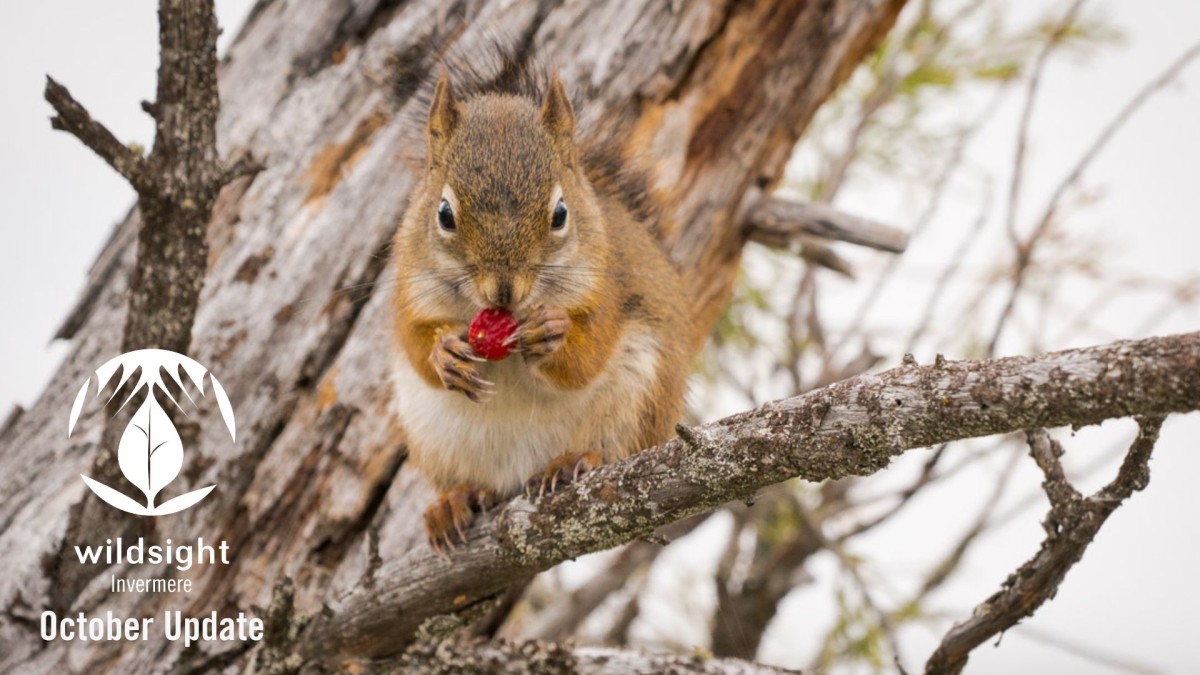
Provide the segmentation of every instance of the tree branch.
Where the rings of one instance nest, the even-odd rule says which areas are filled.
[[[789,248],[805,235],[823,239],[843,241],[893,253],[903,252],[907,248],[908,236],[894,227],[842,212],[824,204],[800,202],[756,193],[748,196],[750,205],[746,213],[743,226],[750,240],[775,248]]]
[[[650,653],[637,650],[587,646],[574,646],[536,641],[517,642],[505,641],[475,644],[451,641],[444,641],[438,644],[420,643],[396,659],[372,665],[379,672],[401,672],[419,675],[447,675],[468,672],[488,673],[511,672],[605,674],[621,673],[655,675],[659,673],[693,673],[733,675],[774,675],[800,672],[734,659],[717,659],[700,655],[687,656],[668,653]]]
[[[554,604],[539,612],[530,625],[522,631],[522,635],[534,639],[552,641],[560,641],[571,637],[580,625],[613,593],[624,587],[632,574],[641,568],[649,566],[664,549],[662,545],[645,541],[635,541],[625,548],[603,569],[592,578]],[[707,515],[700,515],[672,524],[656,534],[673,541],[687,535],[707,519]]]
[[[161,53],[156,102],[141,105],[156,121],[155,141],[147,158],[120,142],[104,125],[96,121],[67,89],[48,76],[45,97],[57,114],[51,118],[51,127],[71,133],[99,155],[135,188],[143,226],[138,229],[138,259],[131,283],[129,309],[125,319],[123,350],[154,347],[186,352],[191,342],[191,330],[208,261],[207,227],[219,190],[229,182],[262,169],[249,155],[227,166],[219,160],[216,144],[216,124],[219,107],[216,47],[218,29],[212,0],[159,1],[159,40]]]
[[[1200,54],[1200,43],[1193,44],[1133,96],[1106,125],[1055,189],[1032,232],[1027,238],[1021,239],[1016,230],[1015,213],[1018,207],[1025,146],[1027,142],[1029,117],[1044,63],[1048,55],[1068,32],[1084,0],[1076,0],[1048,40],[1045,48],[1039,56],[1030,85],[1020,129],[1006,217],[1006,226],[1015,254],[1012,284],[1007,299],[994,327],[988,348],[990,354],[994,354],[1004,330],[1019,298],[1037,246],[1050,229],[1066,192],[1077,184],[1091,164],[1118,132],[1124,128],[1132,117],[1152,96],[1166,87]]]
[[[381,656],[400,651],[417,636],[454,631],[475,606],[516,579],[569,559],[638,538],[665,524],[736,499],[748,499],[760,488],[798,476],[813,481],[878,472],[904,450],[960,439],[1041,427],[1094,424],[1110,418],[1191,411],[1200,406],[1200,332],[1060,352],[1047,355],[900,367],[878,374],[863,375],[696,428],[680,427],[680,438],[588,474],[576,483],[533,503],[520,496],[468,532],[472,543],[447,562],[421,546],[376,570],[374,587],[351,592],[333,607],[333,615],[316,617],[300,641],[300,651],[308,660]]]
[[[731,588],[729,578],[742,528],[736,528],[732,536],[730,549],[723,558],[716,577],[717,607],[712,619],[711,642],[713,653],[719,656],[754,658],[767,629],[775,617],[780,603],[802,581],[805,563],[828,544],[819,531],[823,524],[814,515],[804,513],[798,499],[785,485],[766,492],[767,498],[756,502],[752,510],[755,520],[756,538],[749,567],[737,588]],[[840,496],[822,500],[822,505],[842,501]],[[784,528],[791,528],[786,538],[776,542]],[[786,525],[781,524],[772,520],[783,520]]]
[[[1133,492],[1145,488],[1149,479],[1149,459],[1160,432],[1163,416],[1154,415],[1138,419],[1139,431],[1115,479],[1091,497],[1084,498],[1066,481],[1059,459],[1063,449],[1042,430],[1030,432],[1029,439],[1032,454],[1045,476],[1044,488],[1052,507],[1044,523],[1046,536],[1038,553],[1005,581],[1002,589],[976,608],[969,619],[954,626],[927,662],[926,674],[958,673],[965,667],[970,653],[974,648],[1029,616],[1054,595],[1071,567],[1080,560],[1109,515]]]
[[[151,183],[145,158],[120,141],[101,123],[92,118],[88,111],[75,99],[66,88],[51,77],[47,76],[44,94],[46,101],[50,103],[56,114],[50,119],[52,128],[70,133],[91,149],[131,184],[139,192],[149,188]]]

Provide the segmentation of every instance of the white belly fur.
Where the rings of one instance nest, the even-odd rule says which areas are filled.
[[[483,404],[472,402],[461,393],[432,387],[417,374],[405,356],[397,354],[394,372],[396,413],[406,431],[411,459],[437,487],[444,489],[462,483],[493,489],[502,498],[518,492],[533,473],[542,470],[551,459],[566,452],[600,450],[608,462],[634,451],[640,415],[647,393],[654,384],[658,359],[657,341],[646,328],[632,327],[624,333],[603,373],[580,391],[558,390],[537,377],[518,355],[500,362],[483,364],[482,375],[496,384],[496,395]]]

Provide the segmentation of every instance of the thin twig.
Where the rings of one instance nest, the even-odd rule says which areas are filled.
[[[914,240],[928,228],[940,210],[951,181],[965,160],[965,153],[968,143],[1000,107],[1008,91],[1006,87],[1001,87],[977,117],[971,123],[956,134],[950,154],[939,170],[931,188],[930,198],[916,220],[909,234],[910,241]],[[861,335],[863,323],[902,262],[902,257],[890,257],[855,312],[852,318],[842,332],[843,336]],[[824,369],[831,370],[842,345],[849,341],[844,339],[827,354]]]
[[[597,574],[553,605],[539,612],[532,625],[521,632],[525,638],[553,641],[561,641],[573,635],[581,624],[613,593],[624,587],[629,577],[652,564],[659,554],[664,550],[663,546],[642,541],[638,541],[630,544]],[[708,519],[711,514],[702,514],[663,528],[662,535],[672,540],[685,536]]]
[[[1014,250],[1022,250],[1022,242],[1016,228],[1017,211],[1020,203],[1020,195],[1023,179],[1026,151],[1032,119],[1032,114],[1039,90],[1044,70],[1050,56],[1061,43],[1081,10],[1085,0],[1074,0],[1057,24],[1047,37],[1035,60],[1028,83],[1018,129],[1012,175],[1010,179],[1008,203],[1005,220],[1005,227]]]
[[[860,508],[885,499],[895,499],[895,503],[881,514],[851,526],[845,533],[838,536],[839,541],[857,536],[877,527],[898,514],[921,490],[930,485],[947,479],[1004,447],[1006,439],[1002,439],[991,447],[973,452],[940,473],[935,471],[944,457],[950,444],[939,445],[931,457],[926,461],[917,477],[909,486],[897,491],[872,495],[856,500],[847,510]]]
[[[1110,483],[1090,497],[1082,498],[1066,480],[1059,459],[1061,448],[1042,431],[1030,433],[1030,449],[1045,477],[1043,485],[1052,506],[1044,524],[1046,536],[1038,553],[1009,577],[999,591],[977,607],[969,618],[951,628],[926,664],[926,673],[959,673],[965,666],[970,653],[974,648],[1029,616],[1054,595],[1070,568],[1079,561],[1107,518],[1134,491],[1143,489],[1149,481],[1149,459],[1160,432],[1163,416],[1138,417],[1139,434],[1132,444],[1116,477]]]
[[[798,513],[801,524],[811,538],[818,542],[820,548],[831,552],[838,560],[842,569],[851,578],[864,604],[874,617],[876,622],[883,633],[893,657],[893,663],[902,675],[906,672],[903,666],[896,631],[896,627],[891,614],[881,608],[875,600],[870,587],[862,577],[858,568],[858,562],[846,552],[842,542],[826,538],[820,529],[820,523],[814,520],[803,507],[799,507]],[[836,623],[827,634],[824,644],[828,647],[822,650],[818,663],[814,666],[814,670],[823,671],[827,665],[826,661],[829,656],[829,647],[839,631]]]
[[[641,608],[641,596],[647,584],[648,574],[642,573],[633,580],[633,585],[629,592],[629,596],[617,613],[603,640],[605,644],[621,646],[628,644],[631,629],[634,622],[640,614]]]
[[[1062,651],[1086,661],[1115,670],[1123,671],[1136,675],[1159,675],[1162,670],[1122,655],[1106,653],[1094,646],[1079,643],[1062,636],[1052,634],[1042,629],[1027,625],[1014,626],[1015,634]]]
[[[914,353],[918,342],[930,325],[936,308],[953,278],[961,267],[968,251],[983,231],[991,210],[992,194],[992,185],[989,179],[985,187],[983,204],[974,222],[953,253],[936,281],[919,320],[913,330],[903,351],[905,353]]]
[[[1008,319],[1012,313],[1031,264],[1034,249],[1054,221],[1059,205],[1067,191],[1076,185],[1086,170],[1116,134],[1151,97],[1175,79],[1182,70],[1200,54],[1200,43],[1196,43],[1186,50],[1165,69],[1135,94],[1108,123],[1056,188],[1042,212],[1034,231],[1024,240],[1014,239],[1016,252],[1013,282],[1006,302],[993,330],[987,354],[994,355]],[[1016,195],[1010,194],[1010,221],[1016,206],[1011,201]],[[1010,226],[1010,237],[1015,236],[1015,226]],[[1081,3],[1077,0],[1075,7]],[[1019,174],[1019,168],[1014,171]]]
[[[972,525],[955,546],[931,571],[922,583],[921,587],[908,605],[917,606],[934,591],[945,583],[964,560],[966,554],[981,535],[993,525],[994,513],[1010,482],[1018,465],[1020,454],[1014,452],[997,479],[991,493],[980,510]]]

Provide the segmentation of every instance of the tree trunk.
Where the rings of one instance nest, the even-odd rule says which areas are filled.
[[[245,649],[220,641],[189,649],[156,634],[141,642],[42,642],[38,625],[43,610],[145,618],[180,608],[189,616],[230,615],[269,605],[273,586],[285,576],[295,581],[297,612],[314,612],[372,578],[371,570],[424,543],[419,515],[430,495],[420,476],[404,465],[403,434],[390,415],[389,245],[413,183],[424,97],[413,94],[437,72],[439,54],[485,54],[496,35],[509,36],[519,53],[556,68],[570,89],[581,93],[598,128],[623,129],[622,143],[655,159],[661,185],[671,190],[679,231],[671,246],[690,275],[700,305],[718,309],[735,277],[751,201],[778,181],[795,141],[821,103],[890,28],[903,0],[766,1],[458,2],[447,12],[440,2],[339,1],[294,3],[261,0],[221,67],[218,137],[225,157],[253,153],[267,168],[223,189],[207,232],[211,251],[189,354],[213,370],[234,404],[239,434],[233,444],[214,409],[199,411],[181,478],[168,490],[184,491],[215,483],[218,489],[193,509],[143,522],[146,542],[228,541],[232,562],[176,571],[174,566],[79,564],[73,546],[96,545],[124,529],[115,510],[82,507],[94,498],[79,478],[113,462],[113,448],[101,447],[102,418],[87,409],[71,439],[62,434],[74,395],[96,367],[119,352],[139,217],[131,213],[101,253],[80,301],[60,332],[73,348],[35,406],[9,419],[0,433],[0,556],[7,570],[0,582],[0,670],[156,672],[245,664]],[[144,576],[192,579],[192,593],[111,593],[111,577]]]

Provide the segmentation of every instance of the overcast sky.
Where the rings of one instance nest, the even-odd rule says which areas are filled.
[[[4,220],[0,251],[0,373],[0,419],[13,404],[30,405],[67,349],[49,340],[81,289],[89,265],[112,228],[134,201],[131,188],[70,135],[51,131],[42,92],[47,72],[60,81],[121,139],[150,145],[152,124],[137,102],[153,98],[157,55],[156,4],[150,0],[58,2],[7,2],[0,6],[0,130],[0,193]],[[1200,663],[1193,640],[1200,631],[1197,534],[1200,415],[1171,420],[1155,458],[1151,486],[1116,514],[1058,594],[1027,626],[1173,672],[1196,672]],[[1200,153],[1200,68],[1194,66],[1135,119],[1088,174],[1088,184],[1105,188],[1105,202],[1080,223],[1097,229],[1122,252],[1121,266],[1181,278],[1200,269],[1200,220],[1196,203],[1200,188],[1196,166]],[[1089,4],[1126,32],[1123,46],[1103,50],[1089,62],[1055,61],[1047,71],[1034,132],[1028,182],[1029,212],[1043,204],[1051,187],[1119,105],[1155,72],[1200,38],[1200,4],[1192,0],[1161,0],[1151,3],[1114,0]],[[1009,570],[1032,553],[1040,536],[1037,510],[980,547],[942,605],[960,613],[990,594]],[[953,532],[939,512],[918,505],[887,533],[863,544],[872,555],[893,559],[897,569],[913,569],[947,544]],[[1044,645],[1017,629],[996,649],[980,648],[969,672],[1088,672],[1112,672]],[[799,635],[819,634],[827,617],[805,610],[803,593],[789,601],[787,631],[775,630],[763,649],[766,657],[785,662]],[[971,148],[976,162],[1005,162],[1010,157],[1016,109],[1005,109],[991,132]],[[860,186],[848,192],[841,206],[903,225],[892,206]],[[939,634],[915,629],[905,636],[910,660],[928,652]],[[236,26],[250,6],[250,0],[217,2],[222,26]],[[1200,329],[1200,316],[1181,310],[1159,328],[1175,332]],[[934,262],[949,249],[935,241],[913,245],[912,260]],[[1112,437],[1103,430],[1081,432],[1069,445],[1085,449]],[[1110,322],[1111,337],[1137,337],[1117,314]],[[986,488],[982,475],[957,487],[965,496]],[[1027,13],[1047,3],[1013,2],[1014,11]],[[1037,486],[1033,469],[1018,476],[1026,487]],[[1073,346],[1068,335],[1052,348]],[[972,212],[964,205],[959,212],[965,220]],[[978,256],[1001,255],[984,249]]]

